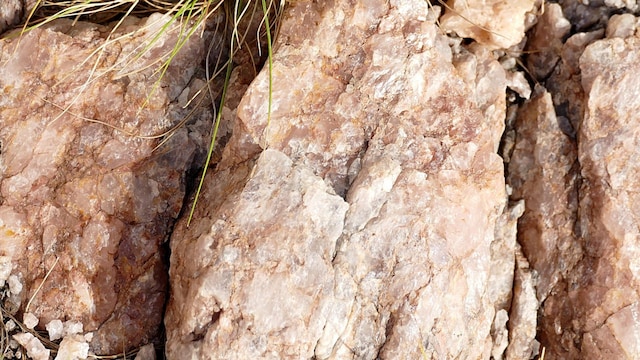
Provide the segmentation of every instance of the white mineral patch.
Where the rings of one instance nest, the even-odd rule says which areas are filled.
[[[8,281],[10,292],[15,295],[21,294],[23,286],[19,279],[16,275],[10,275]]]
[[[83,332],[83,325],[81,322],[69,320],[69,321],[64,322],[63,327],[64,325],[64,335],[65,337],[71,335],[78,334]]]
[[[53,341],[57,340],[63,337],[64,333],[64,329],[62,321],[58,319],[56,319],[51,321],[45,326],[47,330],[49,335],[49,339]]]
[[[25,348],[29,357],[33,360],[49,360],[50,350],[45,348],[43,344],[33,335],[30,333],[21,333],[12,336],[19,344]]]
[[[84,340],[83,336],[79,335],[72,335],[64,338],[60,344],[55,360],[75,360],[86,359],[89,354],[89,344]]]
[[[39,321],[39,320],[36,316],[31,313],[24,313],[23,320],[23,322],[27,328],[32,329],[34,329],[37,325]]]

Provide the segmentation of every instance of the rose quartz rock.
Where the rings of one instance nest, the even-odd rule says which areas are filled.
[[[447,2],[446,10],[441,19],[442,28],[447,31],[453,31],[459,36],[465,38],[471,38],[480,43],[493,48],[502,48],[506,49],[519,43],[525,37],[526,13],[533,12],[537,2],[533,0],[453,0]]]
[[[454,56],[423,1],[317,2],[296,1],[286,7],[273,66],[272,114],[268,120],[268,72],[264,69],[249,87],[237,109],[227,109],[226,114],[237,114],[234,132],[215,171],[209,172],[191,226],[184,217],[177,224],[171,240],[171,294],[165,319],[167,359],[328,358],[398,359],[421,358],[424,353],[434,358],[489,358],[495,340],[492,328],[505,327],[515,264],[515,222],[520,210],[507,207],[502,160],[496,154],[504,124],[506,79],[503,68],[487,48],[473,47]]]
[[[22,310],[33,312],[43,326],[53,319],[82,321],[85,331],[93,331],[92,352],[99,354],[119,352],[148,341],[157,335],[162,319],[167,279],[161,246],[182,206],[185,171],[190,167],[199,134],[184,127],[175,132],[165,145],[154,151],[160,139],[147,137],[162,134],[178,123],[192,108],[183,109],[178,100],[180,93],[194,94],[200,88],[188,87],[204,51],[204,40],[198,35],[186,42],[159,83],[154,60],[171,50],[180,32],[174,24],[143,56],[134,60],[130,55],[149,41],[168,20],[156,14],[145,20],[131,19],[106,43],[109,28],[83,23],[72,26],[72,21],[55,21],[18,39],[0,41],[0,140],[0,255],[6,267],[24,283],[22,291],[10,301]],[[203,122],[211,119],[209,111],[197,110],[193,119]],[[131,36],[118,38],[125,31]]]
[[[578,190],[580,182],[576,142],[563,130],[563,122],[556,115],[550,94],[543,87],[538,86],[533,97],[519,109],[515,127],[517,131],[515,146],[509,165],[508,182],[513,188],[512,199],[524,199],[526,209],[518,224],[518,239],[531,269],[537,273],[537,281],[534,295],[534,299],[542,304],[539,337],[546,351],[546,356],[556,357],[561,351],[562,336],[555,331],[561,314],[547,312],[557,304],[565,303],[567,287],[573,277],[572,273],[583,256],[583,251],[579,243],[575,225],[578,220]],[[518,302],[513,303],[515,314],[511,314],[515,323],[519,311],[537,312],[537,308],[532,309],[532,301],[527,301],[518,311]],[[517,280],[513,292],[520,286]],[[509,345],[515,347],[516,340]],[[509,348],[507,355],[512,354]]]
[[[636,181],[640,165],[638,159],[636,115],[640,109],[635,95],[640,69],[636,60],[640,52],[640,39],[631,37],[626,39],[617,38],[598,41],[587,47],[580,59],[583,87],[588,97],[585,115],[579,131],[579,158],[584,179],[580,192],[580,219],[581,245],[585,253],[572,281],[573,286],[568,289],[568,304],[573,306],[573,320],[571,324],[560,323],[564,332],[574,333],[578,340],[580,355],[584,358],[635,358],[640,348],[640,323],[636,318],[640,298],[638,291],[640,284],[640,262],[638,242],[640,235],[637,225],[640,215],[636,206],[638,189]]]
[[[626,16],[613,19],[607,32],[611,38],[602,41],[603,31],[573,34],[562,46],[561,59],[547,83],[551,95],[539,88],[532,100],[520,109],[516,126],[518,137],[509,168],[509,183],[513,186],[513,197],[525,199],[526,210],[519,223],[519,240],[532,268],[539,273],[537,296],[541,302],[539,338],[546,349],[546,359],[635,359],[640,348],[640,324],[637,319],[639,295],[638,218],[636,202],[638,162],[636,113],[640,110],[635,94],[640,72],[636,60],[640,52],[640,41],[628,28],[633,28],[635,21]]]

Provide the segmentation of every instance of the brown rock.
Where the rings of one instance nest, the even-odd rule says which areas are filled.
[[[129,19],[126,25],[132,36],[104,42],[111,29],[85,23],[71,25],[72,21],[56,21],[43,28],[33,30],[19,40],[0,40],[0,139],[2,146],[0,157],[0,250],[4,272],[7,268],[23,282],[23,291],[8,300],[24,311],[26,306],[45,324],[54,319],[83,321],[85,331],[94,332],[92,350],[99,354],[118,352],[148,341],[157,334],[162,318],[167,280],[161,245],[181,207],[184,194],[184,175],[196,150],[193,138],[199,136],[184,128],[178,130],[166,145],[154,151],[160,140],[143,137],[161,134],[177,124],[189,112],[178,104],[179,94],[199,91],[188,85],[204,51],[204,40],[197,36],[187,41],[160,82],[151,62],[174,47],[179,33],[175,27],[159,39],[143,57],[132,61],[130,54],[154,36],[168,18],[156,15],[144,20]],[[204,121],[211,118],[207,112],[197,111],[195,118]],[[122,34],[120,29],[112,38]]]
[[[526,211],[519,223],[519,240],[531,265],[539,274],[537,295],[543,306],[540,310],[540,340],[546,348],[546,359],[636,359],[640,345],[640,328],[637,321],[639,276],[637,240],[640,235],[637,226],[639,216],[636,204],[637,142],[635,117],[639,110],[635,96],[639,70],[636,60],[640,51],[640,40],[632,36],[635,22],[624,16],[612,22],[607,32],[611,39],[597,40],[604,32],[574,34],[564,45],[560,63],[547,83],[559,113],[564,112],[578,131],[576,141],[561,117],[556,117],[550,95],[538,88],[536,96],[520,110],[517,124],[518,138],[509,168],[509,182],[514,188],[513,197],[525,199]]]
[[[192,225],[187,229],[185,218],[178,222],[171,243],[171,296],[165,320],[168,359],[318,358],[417,359],[426,354],[435,358],[489,358],[493,341],[491,331],[499,308],[504,315],[514,267],[514,212],[506,210],[503,164],[496,152],[503,127],[506,78],[503,69],[486,48],[471,48],[452,65],[453,57],[446,38],[427,16],[427,3],[411,0],[392,5],[385,1],[362,3],[297,1],[286,8],[273,67],[273,112],[267,121],[268,75],[265,69],[249,87],[238,108],[234,133],[215,172],[209,174]]]
[[[640,39],[631,37],[626,39],[617,38],[598,41],[588,46],[580,59],[583,87],[588,96],[586,111],[579,133],[579,157],[584,181],[580,191],[580,226],[585,257],[581,262],[567,294],[574,309],[574,320],[571,328],[563,327],[563,331],[573,332],[578,336],[581,356],[585,358],[635,358],[640,348],[640,322],[635,321],[640,299],[638,292],[640,284],[640,259],[638,245],[640,234],[637,224],[640,217],[637,193],[636,175],[640,166],[638,159],[636,115],[640,109],[635,94],[639,78],[640,69],[636,60],[640,53]]]
[[[564,17],[561,6],[557,4],[546,4],[544,13],[538,18],[538,22],[531,32],[527,44],[527,50],[529,53],[527,60],[528,67],[535,78],[540,81],[547,78],[556,66],[559,60],[564,39],[569,33],[571,26],[568,20]]]
[[[515,126],[518,135],[509,166],[508,182],[513,188],[512,198],[525,200],[526,209],[518,224],[518,240],[531,268],[538,273],[536,293],[537,300],[544,304],[540,326],[540,337],[547,348],[547,354],[552,356],[559,351],[551,342],[559,342],[555,329],[559,315],[545,312],[554,301],[564,301],[561,296],[546,299],[551,294],[566,294],[567,280],[582,256],[582,250],[578,242],[575,228],[578,215],[578,187],[580,183],[577,160],[577,144],[563,132],[562,124],[556,116],[550,94],[539,85],[532,99],[520,108]]]

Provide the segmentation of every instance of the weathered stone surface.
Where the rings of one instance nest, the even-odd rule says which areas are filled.
[[[640,168],[638,160],[638,113],[640,109],[636,88],[640,78],[640,68],[637,59],[640,54],[640,39],[631,37],[626,39],[617,38],[598,41],[587,47],[580,59],[583,87],[588,97],[585,115],[579,131],[579,159],[584,180],[580,192],[580,222],[581,242],[585,255],[574,275],[573,284],[579,285],[569,288],[567,305],[573,305],[572,328],[563,324],[562,330],[576,333],[580,342],[580,355],[584,358],[635,358],[640,348],[640,323],[637,318],[640,282],[639,230],[637,225],[640,219],[637,175]]]
[[[537,275],[530,269],[528,261],[523,255],[518,246],[516,253],[516,263],[514,280],[513,285],[513,300],[511,304],[509,316],[509,342],[506,352],[506,359],[532,359],[538,354],[539,344],[535,339],[537,331],[537,319],[539,304],[536,294]]]
[[[453,0],[447,2],[447,9],[441,19],[441,25],[444,30],[453,31],[461,37],[472,38],[479,43],[490,47],[506,49],[519,43],[525,36],[526,13],[534,11],[537,0]]]
[[[531,32],[527,44],[527,50],[529,54],[527,58],[527,62],[530,72],[537,80],[541,81],[547,78],[556,66],[560,59],[560,55],[563,43],[571,28],[571,23],[564,17],[561,6],[557,4],[547,4],[544,13],[539,17],[538,22]]]
[[[577,159],[577,144],[563,132],[562,125],[556,116],[550,94],[543,88],[539,86],[531,100],[520,108],[516,123],[517,137],[509,168],[508,182],[513,188],[512,199],[524,199],[526,209],[523,216],[519,218],[519,242],[523,248],[523,252],[533,268],[539,273],[539,281],[537,285],[537,297],[543,301],[555,285],[570,271],[581,256],[580,248],[575,245],[577,241],[573,230],[577,219],[579,177]]]
[[[82,321],[85,331],[93,332],[92,350],[99,354],[122,351],[155,337],[161,323],[167,280],[161,245],[181,207],[184,194],[184,175],[196,150],[195,139],[200,135],[185,128],[178,130],[166,145],[154,151],[160,140],[144,137],[161,134],[183,119],[190,109],[183,109],[178,102],[199,90],[190,81],[204,53],[204,41],[198,35],[186,42],[159,83],[154,61],[170,51],[177,40],[179,31],[175,26],[158,40],[144,56],[134,60],[130,55],[149,41],[166,22],[166,17],[152,16],[146,20],[129,19],[111,38],[130,31],[131,36],[104,43],[110,28],[83,23],[72,26],[72,21],[56,21],[40,29],[36,29],[17,39],[0,41],[0,140],[0,254],[4,281],[7,268],[23,285],[21,291],[8,299],[6,306],[24,311],[28,301],[32,299],[27,310],[39,317],[41,327],[55,319]],[[207,112],[196,111],[195,120],[211,119]],[[38,291],[48,271],[52,272]]]
[[[23,11],[23,0],[3,0],[0,4],[0,34],[14,25],[21,20],[22,15]]]
[[[640,346],[640,323],[637,319],[639,296],[638,216],[637,181],[638,163],[637,84],[640,80],[637,59],[640,52],[640,40],[634,36],[636,20],[624,15],[612,19],[607,30],[608,39],[598,40],[605,32],[579,33],[571,36],[564,45],[558,65],[547,82],[551,95],[539,89],[533,99],[520,110],[517,127],[518,137],[509,168],[509,182],[514,188],[514,198],[525,198],[526,210],[519,223],[519,240],[531,265],[539,274],[537,297],[544,304],[540,310],[540,338],[548,359],[636,359]]]
[[[268,75],[265,69],[248,89],[238,108],[234,133],[215,172],[209,173],[190,228],[182,218],[171,237],[171,296],[165,319],[168,359],[325,358],[391,359],[420,358],[425,354],[435,358],[488,358],[493,348],[492,327],[504,321],[514,266],[514,212],[507,210],[502,161],[495,153],[504,127],[506,78],[502,67],[485,47],[472,48],[456,55],[455,68],[449,43],[428,15],[428,5],[421,1],[371,1],[366,3],[296,1],[286,9],[273,66],[273,102],[271,118],[267,121]]]
[[[561,120],[556,116],[551,96],[544,88],[538,86],[532,99],[520,108],[515,126],[518,134],[509,166],[508,182],[513,188],[512,198],[525,200],[526,209],[518,224],[518,240],[531,267],[538,274],[535,298],[544,304],[541,310],[540,337],[547,349],[547,356],[554,356],[560,352],[551,342],[560,343],[556,328],[559,314],[547,314],[545,310],[564,300],[562,296],[547,298],[551,294],[566,294],[567,284],[576,265],[583,255],[575,233],[575,225],[578,218],[578,189],[580,181],[577,159],[577,146],[574,140],[564,132]]]

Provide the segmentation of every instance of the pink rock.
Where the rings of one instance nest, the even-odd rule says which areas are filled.
[[[61,20],[31,31],[18,40],[0,40],[0,139],[2,143],[0,189],[0,257],[8,261],[10,270],[23,281],[25,290],[13,302],[23,310],[31,297],[30,310],[45,324],[55,319],[82,321],[85,331],[93,331],[92,351],[98,354],[119,352],[148,341],[157,335],[161,323],[167,279],[161,246],[182,206],[185,170],[190,166],[196,147],[192,139],[200,136],[183,127],[174,134],[166,145],[154,151],[160,140],[138,137],[162,134],[183,119],[190,109],[182,109],[177,103],[178,96],[188,85],[204,51],[204,41],[198,35],[186,42],[154,92],[150,92],[158,79],[152,61],[172,49],[177,40],[178,30],[175,25],[142,57],[134,61],[126,55],[152,38],[168,18],[156,14],[147,19],[129,21],[129,30],[135,35],[107,43],[99,58],[90,54],[103,46],[110,29],[95,25]],[[210,114],[199,109],[195,116],[205,123]]]
[[[527,12],[534,12],[535,0],[454,0],[447,2],[446,10],[441,20],[441,25],[444,30],[455,32],[459,36],[465,38],[472,38],[479,43],[492,48],[502,48],[506,49],[517,44],[524,38]]]
[[[427,20],[428,5],[421,1],[349,3],[341,0],[334,3],[299,1],[286,8],[273,66],[273,98],[271,119],[267,121],[268,73],[263,69],[239,103],[234,133],[215,172],[209,172],[191,225],[181,218],[173,234],[170,275],[172,289],[165,319],[168,359],[273,358],[422,358],[422,351],[435,358],[489,358],[494,340],[491,332],[497,312],[507,312],[514,268],[515,222],[518,211],[507,209],[502,160],[496,154],[505,116],[504,96],[506,80],[503,68],[488,49],[478,46],[455,56],[433,20]]]

